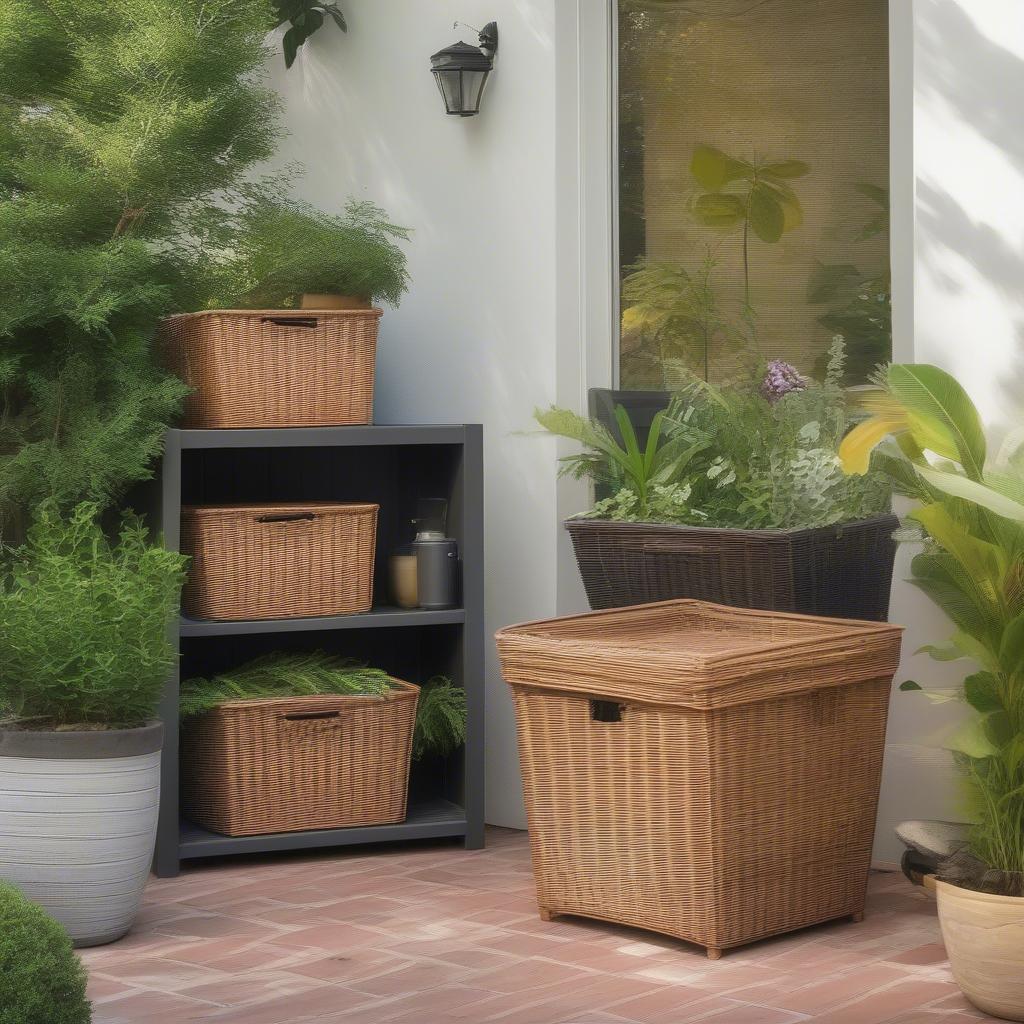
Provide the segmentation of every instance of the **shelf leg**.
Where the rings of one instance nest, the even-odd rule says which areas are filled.
[[[159,878],[170,878],[177,877],[180,873],[180,860],[177,847],[164,849],[158,841],[153,860],[153,873]]]

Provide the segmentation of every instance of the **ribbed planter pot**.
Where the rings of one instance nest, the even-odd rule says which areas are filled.
[[[11,882],[65,926],[77,947],[113,942],[131,928],[151,865],[157,824],[163,727],[159,721],[139,729],[73,732],[0,731],[0,877]]]
[[[739,530],[646,523],[626,523],[595,519],[571,519],[566,522],[590,605],[596,610],[682,598],[690,598],[732,606],[833,617],[886,621],[896,544],[891,535],[900,526],[897,517],[889,515],[822,528],[794,530]]]
[[[985,1013],[1011,1021],[1024,1021],[1024,898],[976,892],[938,881],[936,887],[938,910],[944,942],[955,979],[970,1002]]]

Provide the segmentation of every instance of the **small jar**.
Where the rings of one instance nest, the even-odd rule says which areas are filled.
[[[389,581],[392,600],[399,607],[409,609],[418,607],[417,554],[407,547],[398,550],[389,558]]]

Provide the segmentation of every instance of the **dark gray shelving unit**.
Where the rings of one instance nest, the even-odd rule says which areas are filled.
[[[380,503],[374,578],[375,599],[387,595],[387,557],[406,538],[417,498],[442,496],[449,500],[449,534],[458,540],[463,563],[461,607],[439,611],[404,610],[381,603],[367,613],[347,616],[224,622],[182,618],[174,630],[180,665],[168,684],[160,709],[165,726],[160,812],[154,868],[160,877],[177,875],[182,859],[460,836],[468,849],[483,846],[483,544],[482,427],[474,425],[386,425],[313,428],[168,431],[160,487],[160,518],[167,547],[179,548],[181,505],[241,502],[310,501],[367,501]],[[178,705],[180,676],[220,671],[271,650],[322,649],[362,658],[400,678],[422,683],[435,674],[447,674],[467,690],[468,736],[464,750],[447,759],[426,760],[412,765],[407,819],[399,824],[236,837],[215,834],[179,816]]]

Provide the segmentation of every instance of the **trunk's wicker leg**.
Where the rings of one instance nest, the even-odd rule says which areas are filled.
[[[863,911],[859,911],[851,914],[850,917],[851,922],[855,923],[859,923],[863,922],[865,916]]]
[[[552,921],[557,915],[552,911],[542,906],[539,910],[539,916],[542,921]]]
[[[706,948],[707,958],[710,960],[717,960],[722,958],[723,954],[723,950],[718,947],[708,946]]]

